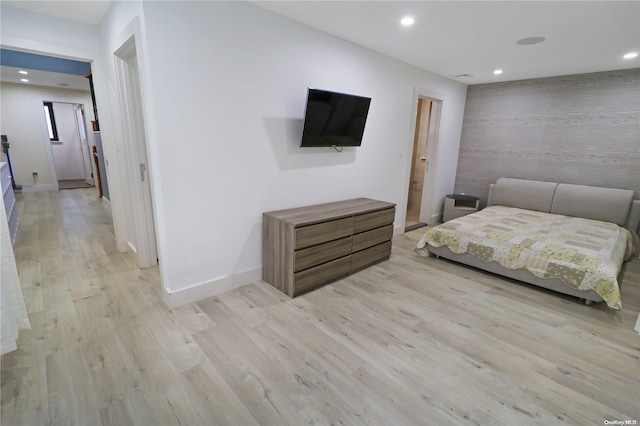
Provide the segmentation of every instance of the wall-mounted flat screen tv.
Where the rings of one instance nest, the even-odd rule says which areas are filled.
[[[301,144],[300,147],[332,147],[357,146],[361,145],[371,98],[309,88],[308,92]]]

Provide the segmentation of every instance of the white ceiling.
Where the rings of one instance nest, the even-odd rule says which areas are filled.
[[[640,58],[625,60],[622,55],[630,51],[640,51],[640,2],[590,1],[501,1],[350,1],[255,1],[256,5],[302,23],[419,67],[468,84],[473,84],[640,67]],[[538,45],[522,46],[514,44],[517,40],[533,36],[544,36],[546,41]],[[405,15],[413,16],[416,22],[411,28],[402,27],[398,21]],[[494,76],[493,71],[499,68],[505,70],[501,76]],[[474,77],[453,77],[461,74],[470,74]]]
[[[0,66],[0,71],[1,81],[29,85],[55,87],[59,89],[74,89],[88,91],[90,90],[89,80],[82,76],[44,71],[4,66]],[[28,71],[27,75],[19,74],[20,70]],[[20,79],[28,79],[28,82],[21,82]]]
[[[408,63],[467,84],[474,84],[640,67],[640,57],[630,60],[621,58],[628,51],[640,51],[640,2],[634,1],[407,1],[253,1],[257,6]],[[2,4],[94,25],[99,23],[113,1],[8,1],[2,0]],[[517,40],[533,36],[544,36],[546,41],[538,45],[522,46],[514,44]],[[415,24],[408,28],[400,26],[399,21],[406,14],[415,17]],[[505,70],[501,76],[493,76],[493,70],[499,68]],[[469,74],[473,77],[454,77],[461,74]]]
[[[99,24],[108,10],[114,1],[89,0],[63,1],[34,1],[30,0],[14,1],[1,0],[3,5],[66,19],[77,22],[93,25]]]

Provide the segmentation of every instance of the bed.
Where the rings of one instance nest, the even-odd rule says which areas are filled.
[[[634,191],[506,178],[501,178],[490,186],[487,208],[429,229],[419,241],[416,251],[423,256],[435,255],[511,278],[581,298],[587,304],[604,301],[613,309],[622,309],[618,279],[623,263],[639,252],[640,244],[636,233],[640,219],[640,200],[633,200]]]

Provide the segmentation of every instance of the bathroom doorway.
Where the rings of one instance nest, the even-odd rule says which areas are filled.
[[[425,185],[430,176],[430,161],[433,155],[437,141],[440,114],[442,101],[421,96],[417,98],[416,116],[411,166],[405,222],[405,232],[427,225],[430,215],[431,205],[431,185]]]

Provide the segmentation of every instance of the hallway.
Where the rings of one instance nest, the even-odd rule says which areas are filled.
[[[139,270],[132,255],[116,251],[111,215],[98,196],[95,188],[54,192],[26,193],[18,196],[18,207],[21,217],[15,251],[24,297],[32,328],[21,332],[17,351],[2,357],[2,425],[33,425],[54,423],[99,424],[99,408],[125,395],[125,387],[139,387],[140,374],[130,370],[139,368],[128,363],[123,351],[125,347],[136,348],[136,339],[125,331],[143,328],[148,332],[146,325],[129,323],[139,311],[155,306],[166,313],[167,309],[161,300],[158,269]]]
[[[132,254],[117,252],[115,244],[111,214],[99,198],[96,188],[52,192],[24,193],[17,196],[21,220],[14,249],[31,328],[20,332],[17,350],[0,358],[2,403],[0,424],[28,426],[58,424],[90,426],[101,425],[229,424],[222,419],[244,419],[243,424],[256,424],[243,405],[218,375],[201,347],[191,336],[217,325],[212,319],[228,312],[218,298],[201,302],[207,314],[196,303],[169,310],[162,300],[158,266],[140,271]],[[281,294],[263,282],[260,288],[249,287],[264,303],[281,301]],[[221,298],[233,301],[238,297],[232,292]],[[193,369],[205,374],[200,379]]]

